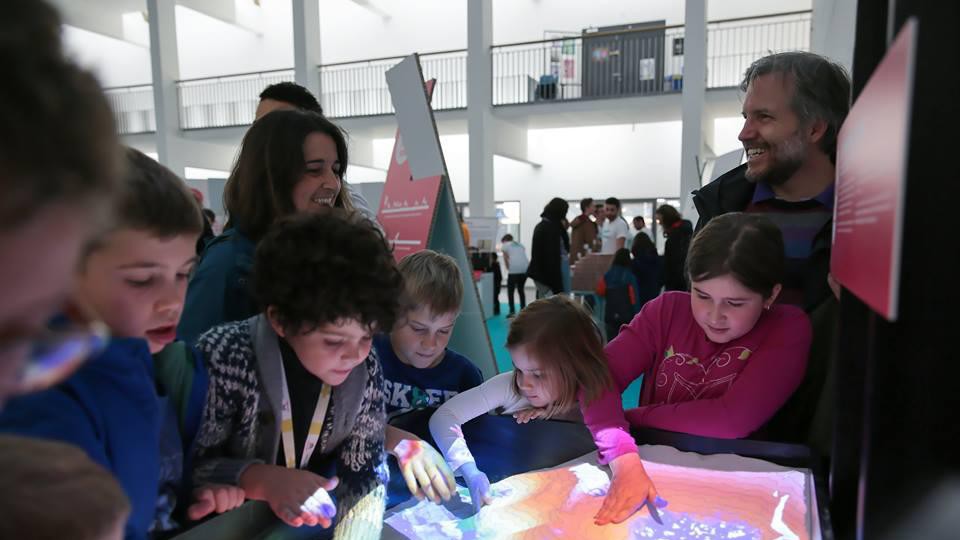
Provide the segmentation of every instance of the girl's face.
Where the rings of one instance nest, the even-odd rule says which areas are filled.
[[[555,391],[549,381],[547,372],[541,367],[541,363],[535,358],[529,354],[524,344],[519,344],[509,350],[515,367],[517,383],[523,396],[530,402],[533,407],[545,407],[553,403],[556,399]]]
[[[308,332],[295,334],[287,332],[278,323],[275,317],[268,310],[268,315],[272,326],[279,336],[284,337],[297,356],[305,369],[328,385],[337,386],[344,382],[352,370],[364,361],[369,354],[372,344],[372,330],[355,320],[348,320],[333,324],[329,323]]]
[[[335,142],[330,136],[324,133],[315,132],[309,134],[304,141],[303,150],[305,169],[301,178],[294,187],[292,195],[294,207],[299,212],[316,211],[324,207],[333,207],[341,188],[341,181],[339,177],[341,167]]]
[[[723,344],[738,339],[752,330],[763,312],[773,304],[782,287],[778,283],[769,298],[765,298],[759,293],[750,290],[730,275],[724,275],[701,281],[693,281],[691,289],[691,305],[693,316],[710,341]]]

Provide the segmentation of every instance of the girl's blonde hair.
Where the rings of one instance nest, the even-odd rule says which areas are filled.
[[[569,410],[576,405],[581,391],[586,404],[596,400],[612,383],[603,349],[603,342],[599,329],[588,312],[581,306],[563,296],[553,296],[532,302],[514,318],[510,326],[506,343],[508,349],[521,345],[537,360],[544,374],[545,383],[551,386],[556,398],[547,411],[548,418]],[[518,377],[515,370],[513,382],[514,390],[520,394]]]

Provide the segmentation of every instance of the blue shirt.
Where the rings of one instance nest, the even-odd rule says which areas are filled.
[[[162,405],[155,389],[152,358],[145,340],[132,338],[113,339],[105,352],[90,360],[65,382],[52,389],[19,397],[9,403],[0,417],[0,431],[70,443],[84,450],[92,460],[100,464],[115,476],[130,501],[132,510],[125,528],[124,539],[129,540],[146,539],[157,509],[159,486],[161,424],[163,417]]]
[[[415,410],[429,408],[437,408],[447,400],[461,392],[477,386],[483,382],[483,376],[479,369],[466,357],[449,349],[445,349],[444,357],[435,367],[422,369],[404,364],[395,354],[388,334],[379,334],[374,337],[373,344],[382,364],[388,419]]]

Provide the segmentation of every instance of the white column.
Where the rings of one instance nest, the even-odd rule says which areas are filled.
[[[492,110],[492,62],[490,49],[492,42],[492,0],[468,0],[467,29],[468,38],[467,57],[467,102],[469,149],[469,203],[471,216],[495,216],[493,165],[493,136],[494,124]]]
[[[848,71],[852,70],[854,42],[856,35],[855,31],[857,7],[857,0],[813,0],[813,11],[811,25],[811,33],[810,50],[814,52],[825,56],[845,66]]]
[[[706,157],[702,155],[704,124],[704,113],[706,82],[706,47],[707,27],[706,0],[685,0],[684,62],[683,67],[681,170],[680,189],[681,212],[689,219],[694,213],[690,192],[701,187],[698,166],[702,167]]]
[[[319,0],[293,0],[293,28],[294,50],[295,81],[308,89],[321,101],[321,92],[319,70],[317,66],[321,63],[321,52],[319,10]]]
[[[151,62],[156,123],[156,141],[159,162],[168,167],[179,176],[184,177],[185,164],[179,154],[177,140],[180,134],[179,115],[179,105],[176,82],[179,78],[179,69],[176,33],[175,2],[168,0],[147,0],[149,24]]]

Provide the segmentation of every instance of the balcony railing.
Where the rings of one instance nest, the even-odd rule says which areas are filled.
[[[502,105],[650,95],[682,91],[684,52],[684,26],[678,25],[642,28],[610,33],[588,33],[578,36],[497,46],[493,47],[493,105]],[[724,20],[709,23],[707,30],[707,88],[737,87],[745,70],[752,61],[770,53],[791,50],[809,50],[810,15],[809,11],[757,18]]]
[[[761,19],[751,18],[734,19],[711,22],[708,26],[707,53],[707,88],[738,87],[746,69],[755,60],[772,53],[799,50],[810,51],[811,21],[811,13],[807,11],[767,17]]]
[[[394,110],[385,78],[385,72],[401,61],[405,57],[391,57],[357,62],[348,62],[321,66],[322,105],[326,115],[333,117],[350,117],[394,114]],[[438,81],[431,102],[434,111],[466,108],[466,49],[420,54],[420,61],[425,81],[435,77]]]
[[[178,81],[177,85],[180,108],[180,125],[182,129],[212,128],[250,125],[253,121],[260,94],[267,85],[294,80],[294,70],[288,69],[226,76]]]
[[[583,100],[676,93],[683,89],[684,26],[661,26],[611,33],[587,33],[579,36],[495,46],[491,47],[493,106],[573,100]],[[749,63],[769,53],[790,50],[809,50],[811,14],[810,10],[776,15],[708,22],[707,33],[707,88],[736,87]],[[260,91],[269,84],[295,80],[291,69],[178,81],[181,129],[211,128],[248,125],[252,122]],[[319,66],[324,114],[334,118],[386,115],[394,112],[384,74],[404,57],[392,57]],[[434,111],[466,108],[466,50],[451,50],[420,55],[424,79],[438,78],[432,101]],[[155,131],[152,90],[150,85],[106,89],[121,134]]]
[[[152,84],[109,88],[105,92],[109,105],[113,111],[119,134],[151,133],[156,131]]]

